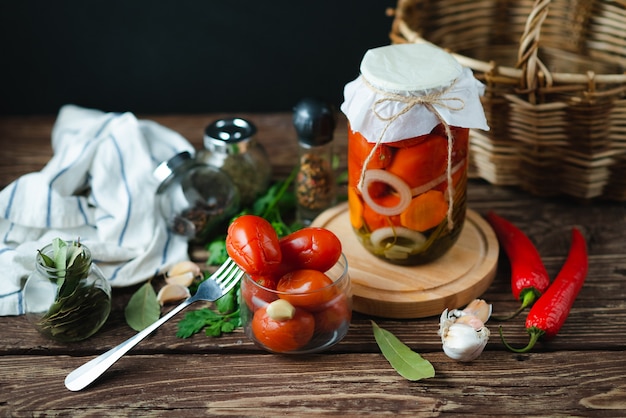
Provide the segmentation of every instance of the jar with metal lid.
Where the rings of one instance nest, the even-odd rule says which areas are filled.
[[[348,119],[348,201],[350,222],[359,240],[368,251],[386,261],[402,265],[416,265],[434,260],[449,250],[457,240],[463,228],[466,210],[469,128],[488,129],[480,99],[484,88],[467,68],[463,68],[450,54],[430,44],[404,44],[381,47],[367,51],[361,63],[361,75],[344,87],[345,100],[341,107]]]
[[[206,127],[204,135],[204,149],[198,152],[197,159],[201,162],[218,168],[229,176],[238,189],[242,206],[248,206],[261,194],[268,188],[271,177],[271,166],[266,152],[262,145],[256,141],[255,136],[257,130],[254,124],[244,118],[229,118],[215,121]]]
[[[194,159],[189,152],[185,151],[160,164],[154,171],[154,175],[159,183],[157,192],[160,209],[170,229],[177,234],[188,237],[192,242],[205,243],[218,226],[223,224],[238,211],[240,202],[238,189],[228,176],[219,169],[200,162]]]

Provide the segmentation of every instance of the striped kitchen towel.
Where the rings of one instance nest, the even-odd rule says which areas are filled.
[[[36,252],[57,237],[67,240],[79,240],[91,250],[93,260],[101,268],[113,287],[133,285],[151,278],[170,265],[187,258],[187,239],[169,231],[159,211],[156,196],[157,183],[153,176],[153,171],[159,163],[182,151],[194,152],[191,144],[179,134],[152,121],[137,119],[132,113],[108,113],[67,104],[61,108],[52,131],[53,157],[41,171],[27,174],[17,179],[0,192],[0,315],[17,315],[25,313],[21,290],[25,280],[34,268]]]

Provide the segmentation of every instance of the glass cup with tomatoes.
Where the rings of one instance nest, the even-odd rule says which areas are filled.
[[[329,348],[341,341],[347,333],[350,324],[352,309],[352,297],[350,280],[346,258],[342,253],[335,264],[323,271],[311,267],[292,270],[277,279],[246,274],[241,283],[241,315],[243,328],[247,336],[258,346],[272,353],[289,354],[304,354],[320,352]]]

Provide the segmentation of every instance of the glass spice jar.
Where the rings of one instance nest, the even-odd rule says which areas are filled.
[[[238,189],[242,206],[248,206],[253,203],[256,198],[267,190],[271,179],[271,166],[266,152],[262,145],[255,139],[256,129],[255,125],[246,119],[236,117],[217,120],[206,127],[204,137],[204,149],[199,151],[196,158],[206,164],[218,168],[229,176]]]
[[[333,166],[333,137],[336,123],[334,111],[331,106],[324,102],[313,98],[306,98],[298,102],[294,108],[293,121],[298,137],[299,162],[297,175],[294,181],[297,206],[297,220],[308,226],[321,212],[330,207],[336,202],[336,187]]]
[[[107,320],[111,309],[111,286],[98,266],[92,262],[90,250],[82,244],[74,242],[57,241],[47,245],[36,254],[35,269],[27,279],[23,291],[26,317],[43,336],[62,342],[72,342],[84,340],[97,332]]]
[[[202,244],[207,242],[214,231],[231,217],[238,212],[240,200],[238,190],[233,181],[227,175],[217,168],[199,162],[192,157],[190,153],[185,151],[160,164],[154,171],[154,175],[159,183],[157,192],[160,209],[169,227],[173,232],[187,237],[193,242]]]
[[[463,228],[466,210],[469,128],[488,129],[480,99],[484,87],[473,76],[470,70],[461,66],[450,54],[430,44],[401,44],[367,50],[361,64],[361,76],[345,86],[345,100],[341,108],[348,118],[348,200],[350,223],[360,242],[371,253],[388,262],[403,265],[415,265],[432,261],[447,252],[457,240]]]

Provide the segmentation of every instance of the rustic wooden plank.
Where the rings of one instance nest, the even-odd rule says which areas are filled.
[[[565,350],[626,350],[626,291],[623,285],[626,259],[617,257],[600,257],[592,259],[590,277],[583,288],[565,324],[556,338],[548,342],[541,342],[535,347],[534,352]],[[10,354],[30,353],[61,354],[71,352],[83,355],[92,355],[100,353],[132,336],[134,332],[125,323],[123,315],[123,302],[129,297],[130,291],[126,291],[124,296],[116,299],[116,307],[107,323],[100,332],[88,340],[68,345],[47,340],[37,334],[24,317],[10,317],[0,318],[3,337],[0,341],[0,352]],[[202,333],[186,340],[175,338],[177,318],[162,326],[153,336],[143,342],[129,354],[182,352],[193,353],[218,352],[254,352],[258,351],[240,331],[217,338],[206,337]],[[433,317],[414,320],[394,320],[374,318],[379,325],[392,331],[403,341],[414,349],[431,352],[440,350],[440,341],[437,335],[438,318]],[[370,316],[356,314],[347,336],[340,344],[333,348],[332,352],[373,352],[377,350],[371,329]],[[510,294],[507,278],[500,276],[484,296],[486,300],[494,304],[494,312],[512,312],[518,305]],[[508,343],[519,346],[524,346],[528,338],[524,328],[524,314],[503,324]],[[487,324],[493,333],[486,350],[505,350],[497,334],[499,322],[492,320]],[[614,273],[617,267],[622,269],[622,273]]]
[[[605,349],[626,349],[626,289],[623,284],[626,276],[626,258],[622,255],[600,255],[591,257],[589,276],[569,316],[558,337],[548,343],[542,343],[536,346],[535,351],[548,350]],[[111,316],[101,331],[88,340],[68,345],[47,340],[37,334],[24,317],[1,317],[2,333],[0,340],[0,353],[27,353],[40,351],[50,353],[64,354],[69,350],[80,353],[91,354],[102,352],[132,336],[135,332],[126,325],[123,310],[135,287],[114,290],[114,304]],[[138,353],[179,351],[192,352],[211,352],[231,349],[249,351],[256,351],[241,334],[226,335],[217,339],[199,334],[185,341],[175,337],[177,323],[183,313],[166,324],[133,351]],[[414,320],[394,320],[374,318],[380,326],[388,328],[406,343],[419,350],[436,351],[440,349],[440,343],[437,336],[438,318],[432,317]],[[504,257],[499,264],[496,278],[483,298],[494,305],[494,313],[514,311],[518,305],[510,293],[508,261]],[[370,317],[356,313],[347,338],[333,350],[345,352],[372,352],[376,347],[371,332]],[[524,314],[503,324],[506,335],[511,344],[523,345],[527,338],[524,328]],[[492,320],[488,324],[493,334],[487,349],[503,349],[496,334],[498,322]],[[547,270],[557,272],[564,260],[562,256],[545,258]]]
[[[83,358],[65,357],[13,356],[0,358],[1,376],[0,415],[155,416],[170,413],[196,416],[202,414],[239,416],[314,415],[338,415],[357,416],[365,414],[438,415],[444,413],[462,413],[470,416],[563,415],[605,416],[626,408],[626,377],[623,372],[623,352],[599,351],[592,356],[585,353],[563,351],[556,353],[516,355],[502,352],[488,353],[471,364],[457,363],[438,353],[424,355],[435,367],[436,377],[411,383],[398,375],[379,353],[353,355],[339,354],[314,355],[301,358],[267,355],[228,355],[218,354],[133,356],[122,360],[107,374],[85,391],[76,393],[68,392],[63,385],[64,376],[82,362]]]

